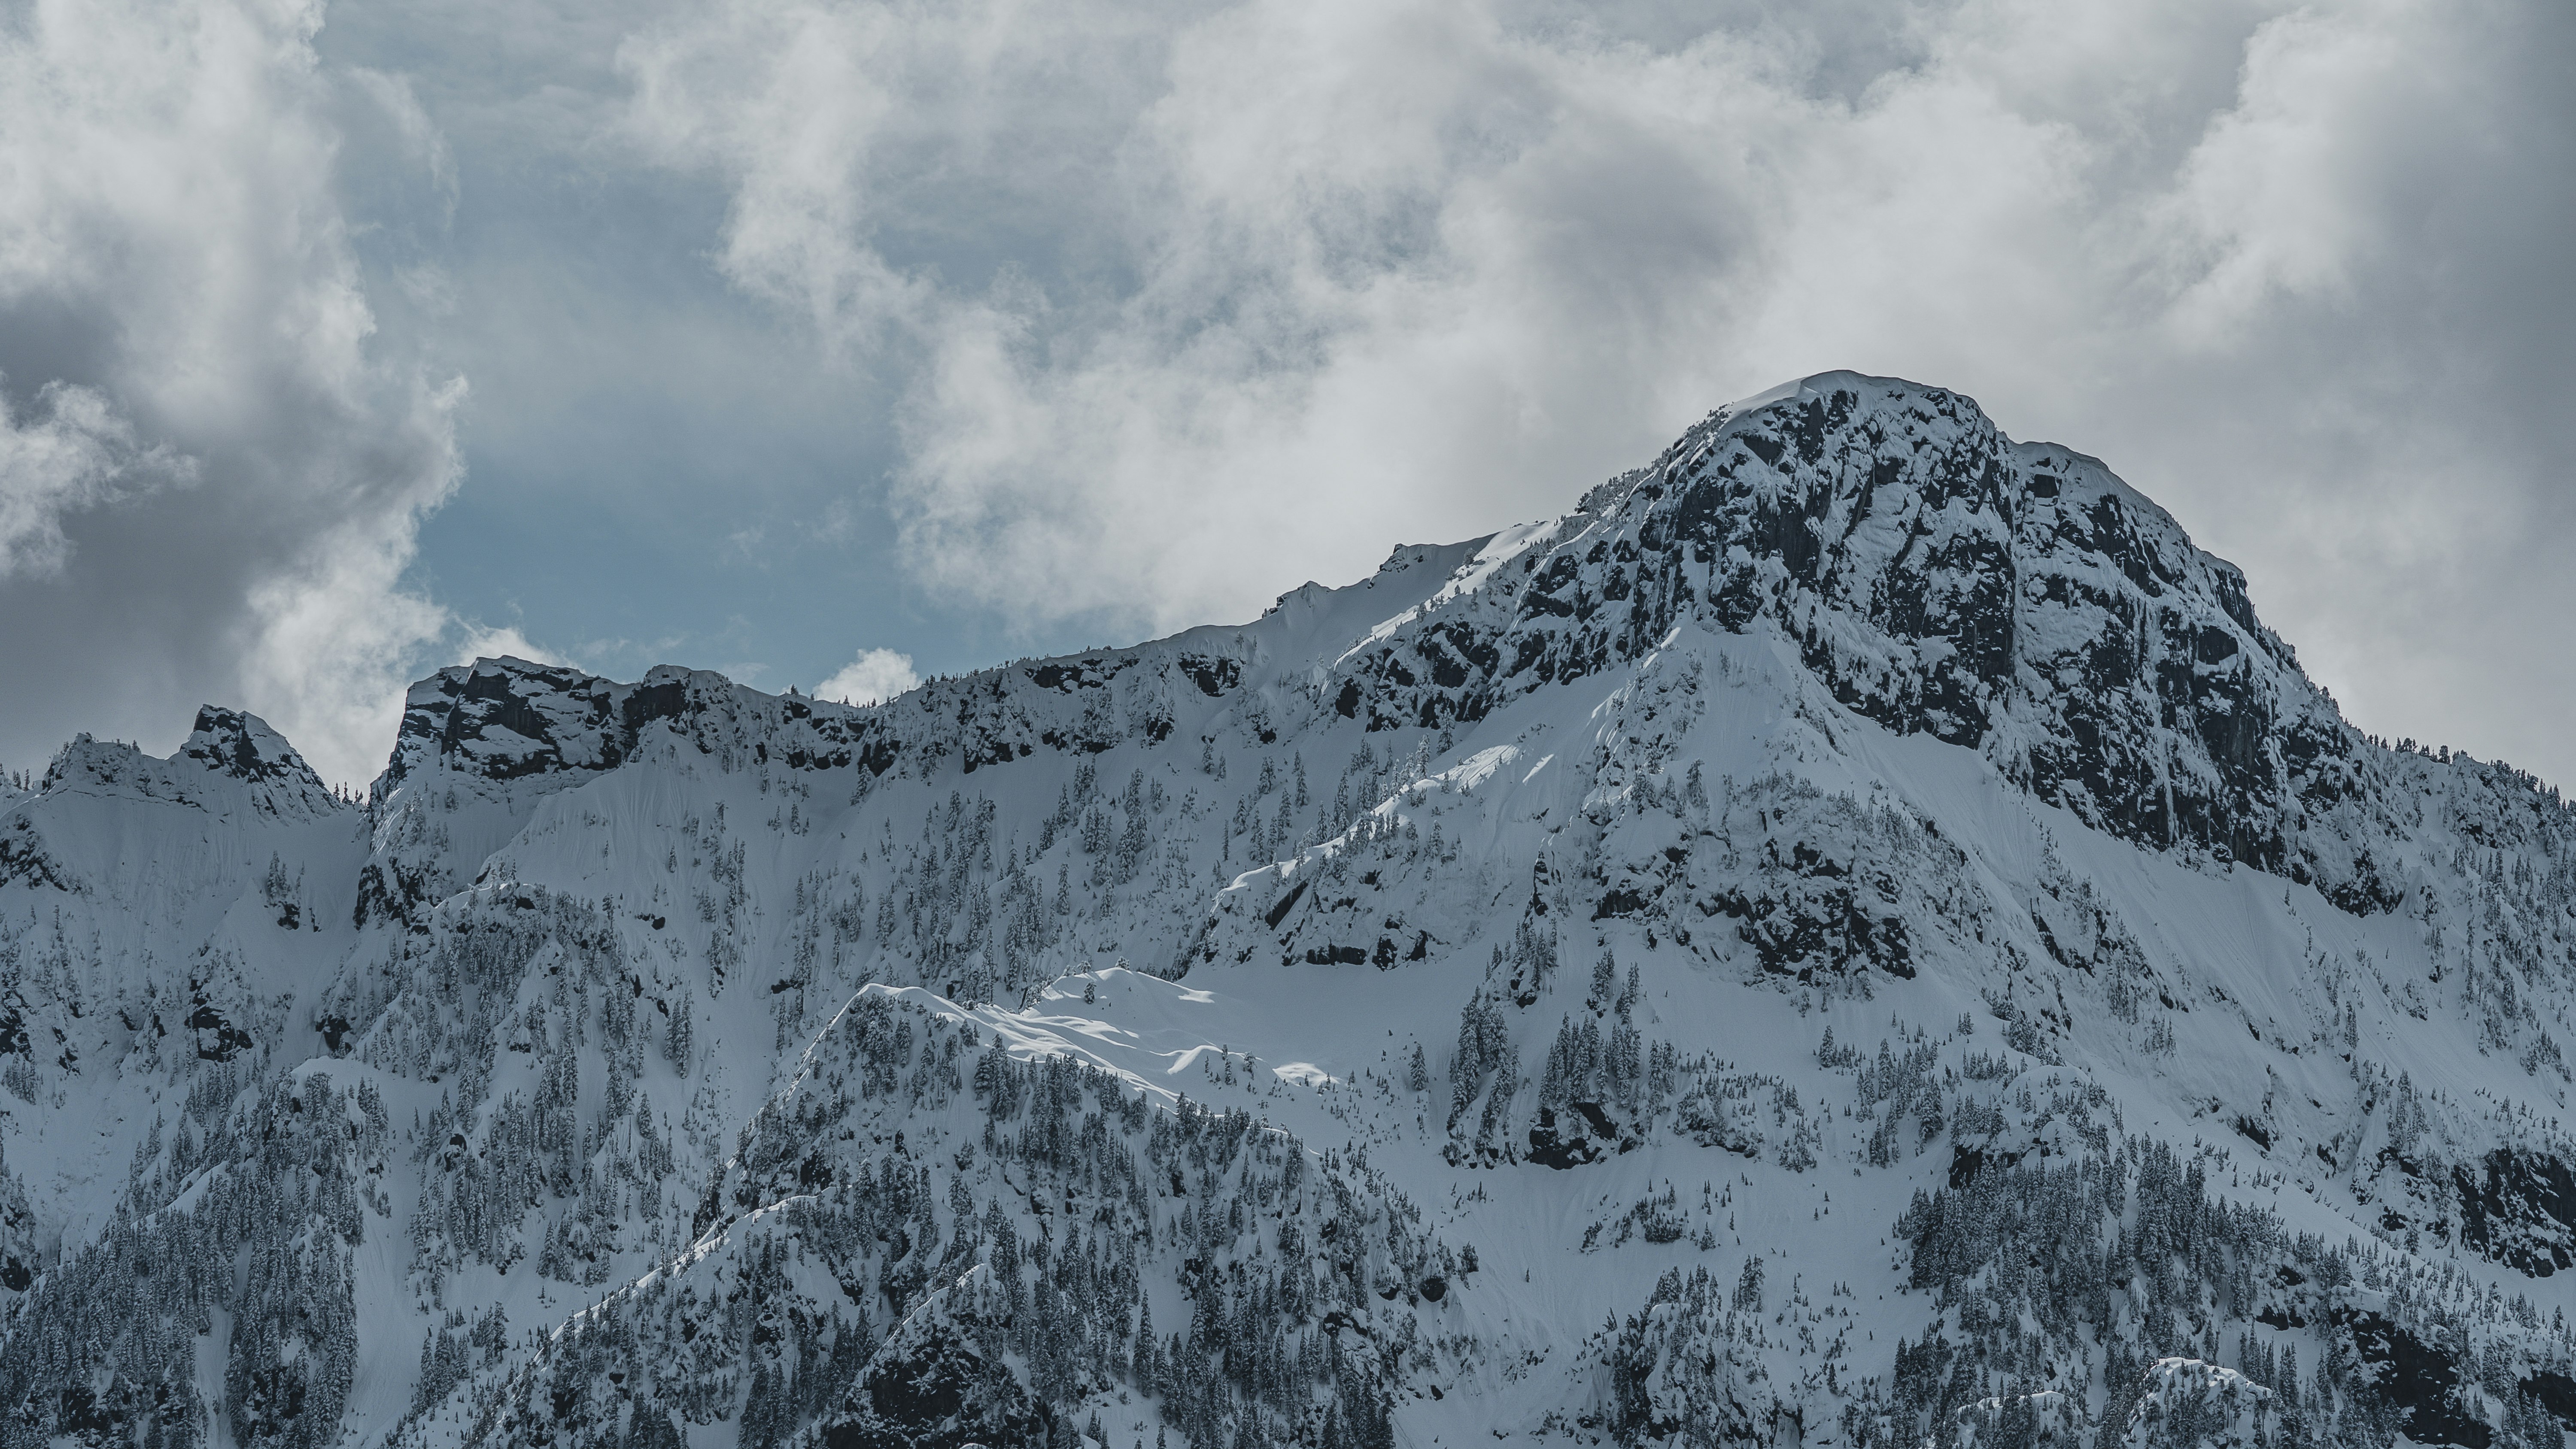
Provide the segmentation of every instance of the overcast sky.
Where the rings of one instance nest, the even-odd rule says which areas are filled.
[[[0,0],[0,763],[34,770],[75,730],[173,749],[201,701],[263,713],[337,781],[377,772],[408,680],[471,653],[516,650],[630,678],[659,661],[718,668],[758,687],[877,692],[924,674],[1249,616],[1301,580],[1361,577],[1398,542],[1458,539],[1561,510],[1717,404],[1828,367],[1902,375],[1974,395],[2006,431],[2095,453],[2249,574],[2257,606],[2364,728],[2498,755],[2576,785],[2575,571],[2576,5],[2534,3],[1934,3],[1498,4],[723,1],[655,3]]]

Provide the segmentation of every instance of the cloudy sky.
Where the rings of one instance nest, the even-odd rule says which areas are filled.
[[[2576,6],[2531,3],[1921,0],[1676,4],[734,0],[618,6],[529,0],[0,0],[0,763],[33,770],[75,730],[172,749],[202,700],[264,713],[339,781],[376,772],[409,678],[472,653],[517,650],[630,678],[657,661],[714,667],[761,687],[876,692],[931,673],[1249,615],[1301,580],[1360,577],[1398,541],[1457,539],[1556,511],[1720,402],[1833,366],[1914,377],[1975,395],[2008,431],[2096,453],[2250,574],[2257,603],[2364,727],[2499,755],[2574,785],[2576,464]]]

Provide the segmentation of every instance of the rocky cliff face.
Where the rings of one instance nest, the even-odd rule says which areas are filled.
[[[1837,372],[1713,414],[1647,467],[1599,488],[1545,538],[1373,646],[1340,707],[1386,722],[1474,721],[1516,693],[1636,662],[1685,620],[1739,634],[1759,626],[1795,641],[1801,662],[1843,707],[1890,730],[1980,750],[2014,781],[2095,827],[2152,847],[2191,845],[2304,881],[2316,876],[2356,910],[2387,908],[2386,886],[2335,842],[2340,807],[2364,793],[2370,753],[2249,605],[2241,571],[2193,547],[2177,523],[2090,458],[2053,444],[2014,444],[1968,399],[1940,390]]]
[[[786,768],[828,770],[850,766],[861,712],[835,703],[762,695],[709,672],[660,666],[638,684],[620,684],[575,670],[502,657],[445,669],[411,689],[392,760],[375,790],[386,795],[429,766],[492,783],[553,774],[580,775],[614,768],[655,739],[688,744],[704,754],[738,747],[765,764],[773,752]]]
[[[201,765],[213,773],[258,789],[256,796],[269,809],[284,808],[288,803],[307,811],[327,810],[338,803],[293,746],[254,714],[208,706],[201,709],[178,756]]]
[[[2557,792],[2507,767],[2382,745],[2347,724],[2248,605],[2245,580],[2089,457],[2011,439],[1956,393],[1838,372],[1721,410],[1560,518],[1456,545],[1402,547],[1360,584],[1296,589],[1258,621],[944,679],[868,709],[768,694],[674,667],[630,684],[507,658],[443,670],[412,689],[392,758],[362,806],[335,798],[256,717],[210,708],[173,758],[75,740],[36,789],[0,799],[0,1443],[432,1446],[1381,1445],[1509,1438],[1584,1444],[2555,1444],[2576,1415],[2564,1050],[2576,957],[2576,826]]]

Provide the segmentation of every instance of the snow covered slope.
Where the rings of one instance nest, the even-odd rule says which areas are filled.
[[[2576,1184],[2562,1043],[2576,970],[2576,826],[2555,791],[2511,768],[2359,734],[2252,612],[2244,579],[2092,458],[2010,438],[1954,392],[1835,372],[1720,411],[1561,518],[1458,545],[1404,547],[1359,585],[1300,588],[1252,624],[982,671],[857,709],[665,667],[632,684],[498,658],[415,685],[391,761],[365,802],[339,800],[256,718],[211,708],[169,761],[81,739],[0,818],[0,1444],[779,1447],[1590,1444],[2554,1445],[2576,1417]]]

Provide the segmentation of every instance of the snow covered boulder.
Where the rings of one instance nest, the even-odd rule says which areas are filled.
[[[1692,1445],[1797,1443],[1797,1412],[1784,1402],[1764,1363],[1767,1324],[1762,1311],[1759,1274],[1750,1275],[1731,1298],[1703,1267],[1686,1276],[1667,1269],[1645,1305],[1621,1324],[1599,1347],[1607,1399],[1602,1417],[1621,1443],[1666,1442]]]
[[[2246,1449],[2269,1438],[2261,1433],[2272,1391],[2255,1384],[2236,1371],[2194,1358],[2163,1358],[2147,1368],[2121,1438],[2116,1441],[2126,1449]]]

